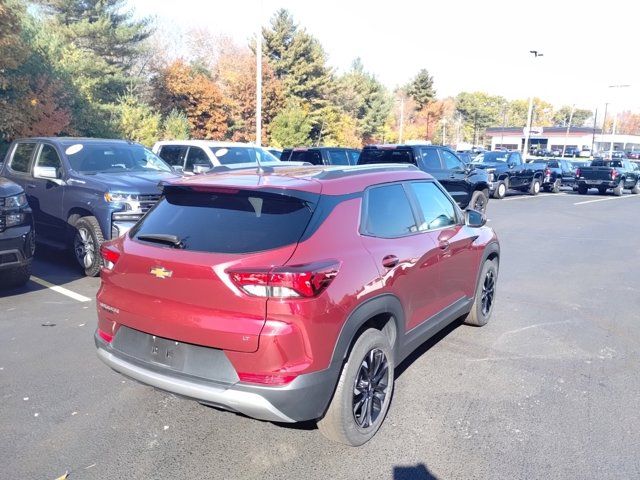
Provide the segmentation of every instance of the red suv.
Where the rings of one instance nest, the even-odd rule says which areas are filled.
[[[268,421],[285,422],[316,420],[322,433],[334,441],[360,446],[375,434],[387,413],[394,385],[394,368],[417,347],[449,323],[461,318],[471,325],[485,325],[494,306],[499,257],[498,239],[477,211],[462,212],[438,182],[413,166],[376,165],[355,167],[285,166],[259,170],[255,168],[180,179],[165,185],[163,198],[128,234],[102,245],[102,283],[97,295],[98,325],[95,338],[99,358],[112,368],[136,380],[214,406]]]

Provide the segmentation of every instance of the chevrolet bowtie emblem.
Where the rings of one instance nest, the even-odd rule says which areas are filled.
[[[173,272],[169,270],[167,270],[163,267],[156,267],[150,270],[150,274],[151,274],[160,279],[170,278],[171,277]]]

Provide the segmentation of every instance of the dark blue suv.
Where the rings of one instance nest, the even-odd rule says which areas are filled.
[[[25,192],[34,217],[37,241],[56,247],[71,248],[86,275],[94,276],[99,274],[101,263],[99,247],[104,240],[113,239],[128,231],[160,198],[160,182],[177,176],[169,166],[149,150],[137,143],[119,140],[76,138],[29,138],[14,141],[9,148],[0,174],[21,186]]]

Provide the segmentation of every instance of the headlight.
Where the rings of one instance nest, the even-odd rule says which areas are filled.
[[[104,194],[105,201],[112,203],[121,203],[138,202],[138,194],[133,194],[117,192],[108,192]]]
[[[6,209],[22,208],[27,206],[27,199],[25,194],[21,192],[21,194],[13,196],[7,197],[5,199],[4,205]]]

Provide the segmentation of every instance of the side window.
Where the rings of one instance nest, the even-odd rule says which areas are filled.
[[[420,150],[421,156],[421,163],[423,168],[428,171],[431,170],[441,170],[442,168],[439,156],[437,150],[432,148],[424,148]]]
[[[163,145],[160,149],[159,154],[160,158],[172,166],[184,167],[184,162],[188,147],[187,146],[171,145]]]
[[[22,173],[28,173],[30,169],[31,160],[37,145],[36,143],[19,143],[15,148],[10,165],[11,170]]]
[[[464,165],[455,155],[450,152],[446,150],[441,150],[441,155],[443,159],[446,170],[464,170]]]
[[[328,155],[329,163],[332,165],[349,165],[349,160],[346,151],[336,150],[328,150],[327,155]]]
[[[521,158],[519,153],[513,153],[509,156],[508,163],[510,165],[518,165],[522,164]]]
[[[55,168],[56,174],[56,178],[62,178],[62,166],[60,158],[57,152],[54,147],[48,144],[43,144],[36,161],[36,167],[42,167]]]
[[[419,227],[419,231],[426,231],[453,225],[458,223],[454,206],[436,184],[432,182],[412,182],[411,187],[421,209],[424,221]]]
[[[190,147],[188,153],[187,159],[184,170],[188,172],[192,172],[194,165],[202,165],[211,166],[211,163],[205,151],[198,147]]]
[[[391,238],[403,236],[417,231],[416,222],[408,199],[402,185],[398,184],[394,184],[371,188],[367,193],[366,217],[364,223],[365,232],[376,237]]]
[[[358,150],[349,150],[348,153],[349,158],[349,162],[351,165],[355,165],[357,164],[360,153]]]

